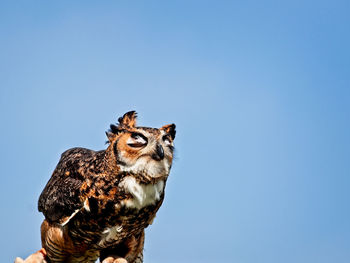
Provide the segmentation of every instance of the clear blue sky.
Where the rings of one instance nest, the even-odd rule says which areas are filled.
[[[19,1],[0,2],[0,85],[1,145],[0,150],[2,215],[0,219],[2,262],[11,262],[15,256],[25,256],[40,248],[40,225],[43,217],[37,210],[37,199],[64,150],[77,146],[99,150],[105,147],[105,129],[123,113],[130,110],[138,111],[140,125],[157,127],[172,122],[177,124],[177,155],[167,187],[165,201],[153,225],[147,230],[145,258],[148,263],[179,262],[288,263],[331,262],[344,263],[350,261],[350,139],[350,15],[350,1],[276,1],[151,1]]]

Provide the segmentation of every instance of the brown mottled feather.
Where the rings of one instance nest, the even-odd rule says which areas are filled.
[[[164,188],[171,165],[173,156],[173,148],[172,141],[175,136],[175,124],[167,125],[159,129],[143,127],[136,127],[136,112],[127,112],[119,121],[119,125],[114,127],[107,134],[109,141],[108,149],[101,151],[97,151],[81,148],[73,148],[63,153],[57,166],[39,198],[38,209],[46,216],[41,228],[42,244],[47,253],[47,262],[95,262],[98,257],[106,262],[112,259],[132,263],[142,262],[142,258],[144,238],[144,230],[153,220],[164,199]],[[141,200],[142,194],[146,199]]]

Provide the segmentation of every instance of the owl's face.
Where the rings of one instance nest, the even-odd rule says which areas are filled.
[[[121,171],[128,172],[141,176],[146,180],[150,180],[158,178],[162,178],[168,176],[172,163],[174,150],[173,141],[175,137],[175,124],[166,125],[160,128],[136,127],[136,112],[129,112],[119,119],[119,126],[111,125],[111,129],[107,134],[109,140],[114,154],[115,159]]]

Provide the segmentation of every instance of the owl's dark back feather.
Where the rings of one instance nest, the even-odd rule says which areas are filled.
[[[71,215],[75,210],[80,209],[83,205],[80,195],[80,189],[85,179],[87,173],[98,172],[95,170],[100,170],[104,153],[104,151],[96,152],[88,149],[80,148],[72,148],[63,153],[59,162],[50,179],[46,185],[39,198],[38,207],[39,211],[43,213],[48,221],[52,222],[56,222],[63,218]]]

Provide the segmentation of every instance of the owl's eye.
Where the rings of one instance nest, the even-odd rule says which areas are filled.
[[[170,138],[168,137],[170,136],[165,135],[163,136],[163,140],[165,144],[165,145],[170,146],[171,146],[172,142]]]
[[[142,147],[146,145],[147,143],[147,138],[143,135],[139,133],[132,133],[130,137],[127,142],[128,145],[132,147]]]

